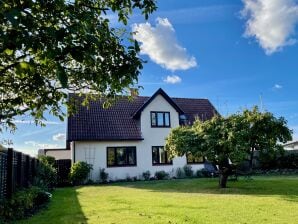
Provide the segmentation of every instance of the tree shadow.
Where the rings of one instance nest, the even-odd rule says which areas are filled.
[[[241,177],[238,181],[228,181],[228,187],[224,189],[218,188],[218,182],[217,178],[213,178],[207,179],[203,178],[197,179],[182,179],[155,181],[145,181],[129,183],[118,183],[114,185],[130,188],[142,189],[147,190],[154,192],[183,193],[211,194],[242,195],[267,196],[278,196],[288,201],[294,202],[298,202],[298,176],[293,176],[289,177],[255,177],[251,180],[247,180]]]
[[[83,212],[80,205],[78,197],[79,193],[77,187],[67,187],[63,188],[57,188],[54,192],[51,200],[48,206],[37,214],[30,218],[17,223],[36,224],[34,223],[43,224],[53,223],[66,224],[82,224],[89,223]]]

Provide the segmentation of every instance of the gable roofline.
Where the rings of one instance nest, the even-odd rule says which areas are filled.
[[[167,95],[165,91],[160,88],[142,105],[135,113],[134,113],[132,117],[134,118],[138,118],[143,110],[159,95],[163,96],[164,99],[180,114],[184,114],[184,112],[172,99],[172,98]]]

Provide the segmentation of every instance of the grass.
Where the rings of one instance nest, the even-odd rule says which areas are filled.
[[[41,224],[50,223],[69,224],[73,223],[134,224],[154,224],[158,223],[163,224],[201,223],[224,224],[238,223],[247,224],[260,224],[264,223],[273,224],[298,224],[298,176],[290,176],[288,177],[256,177],[252,180],[242,180],[228,183],[229,188],[220,190],[217,186],[217,179],[193,179],[158,181],[125,183],[96,186],[88,186],[72,188],[64,188],[58,189],[54,192],[53,197],[48,209],[31,218],[18,223],[32,223]]]

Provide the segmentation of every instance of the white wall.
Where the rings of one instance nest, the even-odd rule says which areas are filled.
[[[51,156],[55,158],[56,160],[63,159],[71,159],[71,154],[70,150],[46,150],[45,155],[47,156]]]
[[[159,111],[170,112],[171,128],[177,127],[179,124],[179,116],[176,110],[159,94],[143,111],[141,114],[141,130],[144,140],[140,141],[129,141],[89,142],[75,142],[75,152],[73,152],[73,144],[71,144],[72,154],[72,159],[74,153],[75,161],[85,161],[88,163],[93,165],[93,170],[90,178],[95,181],[99,180],[99,169],[104,167],[109,174],[109,178],[114,180],[117,179],[123,179],[127,177],[141,176],[143,172],[149,170],[153,176],[156,171],[164,170],[174,176],[178,167],[183,167],[186,163],[186,156],[174,158],[172,165],[152,165],[152,146],[165,146],[165,139],[170,132],[170,128],[151,128],[151,118],[150,111]],[[107,167],[107,161],[106,148],[115,146],[136,146],[137,161],[137,165],[133,167]],[[193,169],[195,170],[204,168],[202,164],[192,165]]]

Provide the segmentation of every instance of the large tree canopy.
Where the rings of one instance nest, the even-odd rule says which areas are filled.
[[[77,92],[88,92],[95,93],[100,96],[114,97],[118,94],[123,94],[125,89],[136,83],[142,66],[142,61],[137,54],[139,50],[138,44],[130,38],[133,36],[122,29],[111,28],[107,14],[118,17],[120,24],[126,25],[131,13],[139,9],[146,19],[156,8],[155,0],[43,0],[39,1],[29,0],[2,0],[0,6],[0,123],[13,127],[13,118],[17,115],[28,113],[34,117],[35,121],[39,122],[44,119],[43,112],[50,109],[50,113],[63,119],[62,104],[67,102],[67,95],[68,91]]]
[[[204,156],[210,161],[218,165],[219,169],[221,187],[226,187],[227,178],[231,173],[231,166],[230,162],[237,164],[245,159],[256,150],[265,150],[269,153],[278,150],[282,149],[281,144],[292,139],[291,132],[287,126],[286,120],[282,117],[278,118],[274,117],[272,113],[266,112],[260,112],[256,106],[251,110],[244,110],[242,113],[234,114],[228,117],[223,117],[217,116],[208,121],[202,122],[198,120],[191,126],[182,126],[171,130],[166,142],[166,149],[171,157],[180,156],[190,153],[195,156]]]

